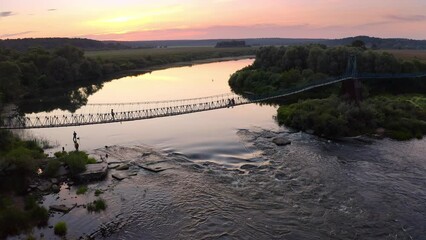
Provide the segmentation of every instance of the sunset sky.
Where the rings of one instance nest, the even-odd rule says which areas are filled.
[[[240,38],[282,37],[289,38],[339,38],[360,35],[366,35],[380,37],[399,37],[417,39],[426,39],[426,0],[260,0],[148,0],[0,0],[0,38],[53,37],[84,37],[102,40],[140,40],[185,39]]]

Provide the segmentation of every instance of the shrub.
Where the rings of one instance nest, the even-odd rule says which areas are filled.
[[[60,158],[66,156],[67,154],[67,152],[61,151],[57,151],[59,152],[55,152],[54,155],[56,158]]]
[[[100,198],[88,204],[87,207],[88,211],[91,212],[99,212],[106,209],[107,206],[106,201]]]
[[[85,171],[86,169],[87,154],[86,154],[83,152],[70,152],[61,158],[61,160],[65,162],[69,167],[70,172],[72,175],[76,175],[80,173]]]
[[[96,162],[96,159],[92,158],[89,158],[86,160],[86,164],[96,164],[97,160]]]
[[[22,231],[28,230],[35,225],[39,226],[43,226],[47,224],[49,216],[47,209],[38,205],[34,197],[29,197],[25,199],[25,206],[24,210],[21,209],[14,206],[13,202],[10,198],[0,197],[0,239],[4,238],[9,235],[13,235],[18,234]]]
[[[56,224],[55,223],[54,229],[54,233],[57,235],[61,236],[65,236],[67,232],[67,227],[66,223],[61,221]]]
[[[49,217],[49,213],[47,209],[41,206],[38,206],[37,204],[37,206],[31,209],[29,213],[30,215],[31,220],[39,226],[46,226],[48,222]]]
[[[16,170],[21,172],[28,173],[32,173],[36,171],[40,162],[36,160],[42,159],[43,155],[36,150],[31,150],[22,146],[13,149],[8,152],[5,157],[6,161],[8,164],[16,166]]]
[[[103,194],[103,190],[102,192],[101,190],[97,189],[94,194],[95,196],[99,196],[99,195]]]
[[[0,238],[4,238],[8,235],[14,235],[20,233],[20,231],[28,229],[29,225],[29,218],[25,213],[25,212],[15,207],[11,206],[5,209],[1,210],[0,211]]]
[[[76,194],[79,195],[85,194],[87,192],[88,188],[88,187],[84,185],[82,186],[81,186],[77,189]]]
[[[43,173],[46,177],[52,177],[56,176],[57,173],[59,169],[61,164],[59,160],[53,159],[51,161],[50,159]]]

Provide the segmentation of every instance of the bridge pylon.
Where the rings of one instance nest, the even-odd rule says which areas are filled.
[[[344,81],[342,83],[342,87],[341,91],[342,95],[348,95],[351,100],[353,100],[358,103],[362,100],[362,86],[360,80],[358,79],[357,60],[356,55],[350,55],[348,59],[348,62],[345,76],[351,78],[350,80]]]

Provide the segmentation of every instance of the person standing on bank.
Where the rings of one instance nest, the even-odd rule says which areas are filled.
[[[77,140],[77,134],[74,130],[73,135],[73,142],[76,142]]]

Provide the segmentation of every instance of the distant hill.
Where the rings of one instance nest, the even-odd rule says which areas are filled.
[[[381,49],[426,49],[426,40],[417,40],[398,38],[379,38],[364,36],[358,36],[339,39],[314,39],[292,38],[262,38],[240,39],[217,39],[195,40],[169,40],[147,41],[102,41],[80,38],[36,38],[14,39],[0,40],[0,47],[12,48],[18,50],[25,50],[33,46],[41,46],[48,49],[56,48],[65,45],[71,45],[86,50],[102,50],[115,49],[138,48],[154,48],[177,47],[213,47],[222,42],[243,41],[249,46],[263,46],[276,45],[281,46],[294,45],[323,44],[329,46],[349,45],[355,40],[362,40],[368,48]]]
[[[12,48],[20,51],[25,50],[31,47],[38,46],[43,47],[47,49],[51,49],[59,47],[66,45],[70,45],[86,50],[98,50],[113,49],[117,49],[130,48],[127,46],[123,45],[118,42],[110,43],[95,40],[80,38],[26,38],[22,39],[12,39],[0,40],[0,47]]]
[[[359,36],[355,37],[350,37],[341,39],[327,40],[323,43],[330,46],[349,45],[355,40],[360,40],[364,42],[368,48],[391,49],[426,49],[426,40],[416,40],[400,38],[378,38],[366,36]]]
[[[356,37],[351,37],[340,39],[310,39],[288,38],[263,38],[241,39],[218,39],[196,40],[169,40],[147,41],[130,41],[128,42],[106,41],[106,43],[118,43],[133,48],[145,48],[168,47],[183,47],[196,46],[200,47],[204,46],[215,47],[219,42],[240,41],[245,41],[246,44],[252,46],[284,45],[295,45],[318,44],[323,44],[328,46],[349,45],[355,40],[362,40],[368,48],[389,49],[426,49],[426,40],[415,40],[399,38],[379,38],[364,36],[358,36]]]
[[[325,39],[298,39],[276,38],[257,38],[255,39],[216,39],[194,40],[171,40],[131,41],[104,41],[107,43],[119,43],[126,46],[133,48],[150,48],[173,47],[212,47],[216,46],[219,42],[240,41],[245,41],[246,45],[255,46],[280,45],[296,45],[303,44],[320,43],[326,41]]]

